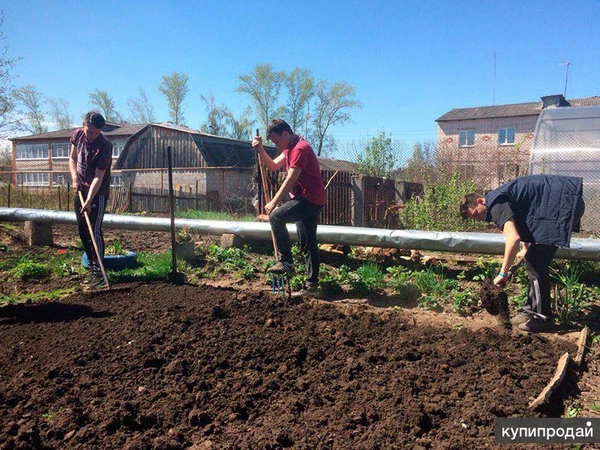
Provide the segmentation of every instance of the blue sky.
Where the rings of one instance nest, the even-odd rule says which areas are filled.
[[[331,130],[338,141],[369,138],[383,131],[406,143],[436,139],[436,118],[453,108],[491,105],[494,99],[494,52],[496,52],[495,104],[535,101],[541,96],[564,92],[566,61],[570,62],[567,98],[600,96],[600,5],[597,1],[400,1],[202,1],[8,1],[3,5],[5,45],[9,45],[9,57],[23,57],[16,67],[16,85],[34,85],[46,96],[67,99],[71,112],[77,119],[89,108],[88,93],[97,88],[105,90],[116,100],[118,110],[127,117],[127,98],[135,96],[140,86],[148,93],[159,121],[168,120],[167,102],[157,88],[163,75],[176,71],[188,74],[191,80],[185,115],[187,125],[197,129],[207,116],[199,96],[213,94],[218,104],[226,104],[237,116],[250,102],[246,95],[235,92],[239,75],[250,73],[256,64],[271,62],[275,70],[311,69],[315,77],[333,82],[343,80],[354,86],[363,108],[352,113],[353,122]]]

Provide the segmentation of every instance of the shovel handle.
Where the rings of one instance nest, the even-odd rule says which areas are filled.
[[[88,229],[96,255],[105,283],[107,289],[110,289],[108,278],[106,274],[102,259],[94,235],[90,220],[87,211],[83,211],[83,213]],[[82,205],[84,204],[84,200],[81,191],[78,191],[79,198]]]

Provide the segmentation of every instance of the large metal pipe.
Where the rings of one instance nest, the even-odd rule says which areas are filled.
[[[318,240],[322,243],[422,250],[444,252],[503,254],[505,241],[503,235],[498,233],[447,232],[436,232],[412,230],[395,230],[355,227],[348,227],[319,225],[318,230]],[[228,233],[255,240],[271,240],[270,225],[266,223],[183,219],[175,219],[176,229],[188,228],[204,235],[217,235]],[[76,224],[75,213],[49,210],[10,208],[0,208],[0,221],[30,221],[42,223],[51,223]],[[104,226],[108,228],[169,232],[170,228],[170,218],[145,217],[107,214],[104,219]],[[560,248],[556,257],[566,259],[600,261],[600,239],[572,239],[570,248]],[[296,239],[296,230],[294,225],[287,225],[292,238]]]

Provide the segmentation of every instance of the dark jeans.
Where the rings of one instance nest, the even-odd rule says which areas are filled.
[[[91,212],[88,214],[96,243],[102,259],[104,259],[104,240],[102,230],[102,224],[108,196],[104,195],[97,195],[93,201],[91,207]],[[81,212],[81,204],[78,193],[76,193],[74,202],[79,234],[90,265],[90,270],[99,270],[99,263],[93,245],[85,218]]]
[[[539,244],[531,244],[525,256],[525,262],[529,277],[529,288],[527,300],[523,307],[523,312],[530,315],[539,314],[549,318],[553,316],[550,294],[551,287],[550,282],[549,266],[558,248],[555,246]]]
[[[296,197],[272,211],[269,218],[272,231],[274,236],[278,251],[278,259],[283,262],[293,263],[290,239],[286,224],[295,222],[300,245],[305,256],[307,281],[314,283],[318,282],[319,268],[319,258],[316,234],[319,215],[324,206],[316,205],[301,197]]]
[[[525,262],[529,277],[529,288],[527,300],[523,307],[523,312],[530,315],[538,314],[548,317],[553,317],[550,293],[551,289],[549,269],[549,266],[558,248],[555,246],[539,244],[531,244],[525,256]],[[581,219],[585,211],[585,201],[579,196],[575,212],[575,219],[573,227],[573,232],[579,232]]]

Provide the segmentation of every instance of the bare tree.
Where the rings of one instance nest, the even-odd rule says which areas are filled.
[[[8,46],[2,46],[0,49],[0,138],[5,138],[14,132],[24,130],[24,125],[20,119],[22,114],[17,105],[13,95],[14,86],[13,84],[14,76],[12,71],[15,65],[21,58],[12,58],[8,57]],[[2,11],[0,11],[0,28],[2,27],[4,19]],[[0,42],[5,39],[3,32],[0,29]]]
[[[13,95],[17,101],[23,106],[26,112],[28,125],[26,125],[29,132],[33,134],[40,134],[48,131],[48,127],[45,123],[45,113],[43,110],[43,105],[45,102],[42,94],[38,92],[35,86],[31,85],[27,85],[13,91]]]
[[[115,102],[108,94],[106,90],[96,89],[89,93],[89,103],[93,106],[97,106],[102,112],[106,121],[117,123],[121,123],[123,121],[122,117],[120,113],[116,111]]]
[[[59,130],[69,129],[73,127],[73,116],[69,113],[68,106],[68,102],[61,98],[49,98],[48,102],[50,105],[50,114],[54,122]]]
[[[128,106],[131,116],[131,123],[148,123],[156,121],[154,110],[154,108],[150,102],[146,92],[140,87],[138,90],[138,95],[134,98],[129,98],[127,101]]]
[[[255,106],[255,112],[259,119],[266,129],[270,120],[272,119],[277,109],[276,107],[281,89],[284,73],[273,71],[271,63],[255,65],[254,71],[250,74],[238,76],[240,84],[236,89],[237,92],[242,92],[251,96]]]
[[[354,108],[361,108],[362,104],[357,100],[354,99],[355,95],[355,88],[343,81],[338,82],[331,86],[326,80],[322,80],[317,84],[316,93],[317,101],[312,121],[314,128],[314,134],[313,138],[317,145],[317,155],[321,155],[329,128],[334,125],[339,125],[347,122],[351,120],[349,111]]]
[[[159,87],[159,91],[163,93],[167,100],[169,107],[169,115],[175,125],[185,125],[185,119],[183,115],[184,110],[183,103],[189,91],[188,82],[190,77],[186,74],[181,74],[177,72],[173,72],[172,74],[163,76],[162,81]]]
[[[299,133],[307,121],[307,115],[305,112],[311,99],[314,95],[314,78],[310,70],[295,68],[291,73],[283,75],[284,83],[287,89],[287,99],[285,115],[286,120],[294,131]]]

